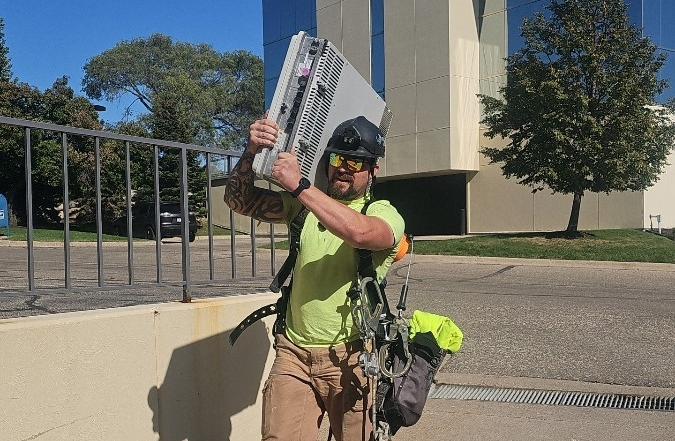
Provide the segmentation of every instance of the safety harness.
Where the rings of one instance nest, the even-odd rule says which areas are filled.
[[[365,347],[359,357],[359,364],[365,375],[371,379],[371,396],[376,398],[372,407],[373,439],[377,441],[386,441],[390,439],[391,433],[388,423],[382,417],[382,409],[385,397],[392,387],[393,379],[405,375],[410,368],[412,357],[408,349],[408,323],[402,316],[407,298],[407,280],[402,290],[396,316],[391,313],[384,291],[387,279],[378,282],[371,250],[357,249],[358,264],[356,278],[347,294],[350,299],[353,319]],[[289,225],[289,254],[270,285],[270,291],[282,293],[277,302],[260,308],[249,315],[232,331],[229,338],[230,344],[234,344],[244,330],[258,320],[273,314],[277,315],[273,328],[273,334],[284,332],[286,324],[286,311],[293,281],[292,276],[288,285],[284,285],[294,268],[300,248],[300,236],[309,211],[304,206]],[[394,344],[397,351],[402,352],[404,363],[400,371],[392,372]],[[369,198],[360,212],[365,215],[371,200]]]
[[[300,212],[298,213],[289,226],[289,254],[274,278],[269,287],[272,292],[279,293],[281,290],[281,295],[277,302],[262,307],[250,314],[243,320],[239,324],[231,333],[229,339],[231,345],[233,345],[244,330],[257,321],[272,314],[278,314],[273,327],[273,333],[277,334],[284,331],[286,321],[285,317],[292,284],[292,279],[288,286],[284,286],[295,265],[299,251],[300,245],[300,235],[309,211],[303,206]]]

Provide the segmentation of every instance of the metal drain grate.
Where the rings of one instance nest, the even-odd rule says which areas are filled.
[[[433,386],[428,397],[436,399],[447,399],[470,400],[549,405],[623,409],[668,411],[675,411],[675,397],[666,397],[619,394],[607,394],[580,392],[508,388],[442,384]]]

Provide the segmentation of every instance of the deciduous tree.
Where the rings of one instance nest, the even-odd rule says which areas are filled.
[[[11,81],[12,77],[11,62],[9,56],[9,49],[6,44],[5,40],[4,29],[4,19],[0,16],[0,82],[7,82]]]
[[[245,147],[249,123],[263,113],[264,95],[261,58],[245,51],[218,53],[210,45],[175,42],[168,36],[154,34],[146,39],[142,38],[122,42],[89,60],[84,67],[85,75],[83,81],[84,92],[91,98],[113,100],[129,94],[148,111],[135,119],[153,138],[236,150]],[[159,159],[161,199],[177,199],[180,180],[179,167],[179,150],[162,148]],[[205,158],[189,151],[188,158],[188,184],[191,206],[198,210],[205,208]],[[133,178],[139,201],[153,198],[153,183],[151,174],[145,173]],[[151,157],[141,155],[148,170],[152,168]]]
[[[91,103],[85,97],[78,97],[68,85],[67,76],[56,80],[52,87],[42,92],[27,84],[16,81],[0,81],[0,113],[4,116],[91,129],[100,129],[101,125]],[[31,153],[34,220],[37,224],[53,222],[59,220],[59,212],[55,209],[63,199],[62,147],[60,133],[33,129],[31,133]],[[26,225],[25,133],[17,128],[2,125],[0,132],[0,193],[6,193],[12,212],[13,220]],[[95,186],[94,176],[91,172],[94,166],[93,139],[84,137],[70,136],[67,143],[69,166],[69,197],[74,200],[84,198],[83,207],[90,205]]]
[[[481,151],[494,163],[499,163],[506,178],[515,177],[520,184],[532,187],[534,192],[549,188],[552,192],[573,195],[572,207],[566,231],[573,236],[577,232],[581,200],[586,192],[603,192],[644,190],[656,182],[666,163],[666,158],[675,141],[674,129],[666,114],[674,107],[650,108],[658,94],[667,88],[667,81],[658,79],[657,75],[665,60],[664,55],[657,55],[655,45],[647,38],[642,37],[640,29],[629,23],[625,2],[621,0],[552,0],[548,8],[550,15],[538,14],[522,23],[522,33],[525,43],[524,47],[507,58],[507,83],[500,91],[501,97],[481,96],[488,137],[504,137],[509,143],[503,148],[485,148]]]
[[[115,100],[125,95],[132,96],[147,110],[147,114],[140,119],[156,138],[230,148],[241,148],[244,144],[250,121],[260,116],[263,112],[264,96],[262,73],[262,59],[246,51],[219,53],[207,44],[192,44],[172,41],[170,37],[156,33],[146,39],[142,38],[120,42],[114,47],[90,59],[84,67],[83,87],[86,94],[93,99]]]

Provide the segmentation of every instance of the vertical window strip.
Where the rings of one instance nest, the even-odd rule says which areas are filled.
[[[384,38],[384,0],[370,0],[371,36],[371,84],[377,93],[384,99],[385,97],[385,67]]]

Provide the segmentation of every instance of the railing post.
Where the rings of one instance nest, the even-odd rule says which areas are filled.
[[[96,218],[97,240],[97,264],[98,286],[103,288],[104,282],[103,252],[102,229],[102,212],[101,189],[101,172],[100,149],[100,138],[95,136],[95,181],[96,191]]]
[[[256,256],[256,221],[251,217],[250,228],[251,229],[250,236],[251,245],[252,267],[252,277],[256,276],[257,269],[256,265],[257,261]]]
[[[31,128],[24,128],[25,140],[25,173],[26,195],[27,236],[28,260],[28,290],[31,292],[35,290],[35,268],[33,226],[33,212],[32,177],[32,159],[31,136]]]
[[[125,153],[125,168],[126,190],[126,210],[127,232],[127,255],[128,281],[129,285],[133,285],[135,280],[133,265],[133,227],[132,208],[131,170],[130,145],[128,141],[124,141]]]
[[[230,240],[231,262],[232,278],[236,278],[236,254],[235,249],[236,245],[235,238],[236,234],[235,229],[235,219],[234,212],[230,207],[229,210],[230,232]],[[228,175],[229,176],[232,170],[232,156],[228,155],[227,159],[227,163]]]
[[[70,202],[69,198],[68,157],[67,134],[64,132],[61,133],[62,141],[62,160],[63,182],[63,211],[64,233],[64,273],[65,289],[71,289],[71,277],[70,268],[71,264],[70,241],[70,212],[69,208]]]
[[[181,202],[181,225],[182,245],[181,249],[182,253],[183,294],[183,302],[187,303],[191,302],[191,291],[190,262],[189,228],[190,222],[189,218],[188,189],[188,173],[187,152],[187,148],[181,148],[180,170],[181,174],[180,190]],[[161,231],[159,222],[157,229]]]
[[[154,212],[155,222],[154,220],[155,228],[156,266],[156,270],[157,284],[162,282],[161,251],[161,229],[160,206],[160,191],[159,172],[160,174],[159,165],[159,149],[157,145],[153,145],[154,189]]]
[[[211,161],[211,154],[206,152],[206,161],[207,183],[206,189],[207,219],[208,241],[209,278],[211,281],[215,278],[214,255],[214,236],[212,209],[212,184]]]

